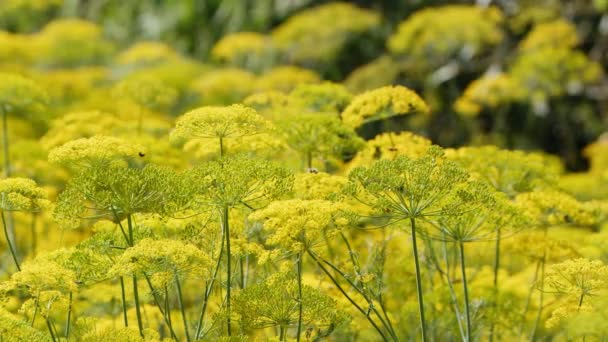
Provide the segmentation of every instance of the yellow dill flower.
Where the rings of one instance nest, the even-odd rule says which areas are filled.
[[[175,102],[177,95],[177,91],[173,88],[165,84],[161,81],[151,76],[141,75],[128,77],[115,85],[113,90],[115,98],[123,98],[133,102],[137,105],[141,107],[153,110],[160,110],[165,109],[170,106]]]
[[[243,100],[243,104],[247,106],[255,109],[259,112],[264,114],[282,109],[288,106],[289,100],[289,96],[283,92],[271,90],[271,91],[260,92],[250,95]]]
[[[181,58],[179,54],[169,46],[160,42],[149,41],[145,42],[137,42],[126,50],[121,53],[116,57],[116,61],[120,64],[131,64],[135,65],[139,64],[146,65],[154,64],[162,62],[169,62]]]
[[[259,329],[279,326],[284,332],[298,323],[298,288],[295,280],[291,280],[286,275],[278,274],[261,283],[252,285],[241,291],[234,301],[234,310],[238,315],[243,326],[249,329]],[[330,335],[336,326],[347,323],[350,319],[348,315],[337,307],[337,302],[329,296],[322,294],[319,290],[305,284],[302,288],[302,325],[313,327],[309,334],[313,337],[322,338]]]
[[[511,68],[510,73],[517,83],[521,85],[531,102],[537,106],[552,97],[581,93],[585,86],[598,82],[602,74],[602,69],[599,64],[591,60],[582,52],[561,47],[552,47],[540,48],[521,54],[516,60]]]
[[[48,342],[52,341],[51,336],[36,329],[30,326],[29,322],[26,321],[17,316],[10,313],[0,306],[0,335],[4,340],[12,342],[23,341]]]
[[[377,160],[386,159],[391,160],[396,158],[397,156],[402,155],[413,158],[419,157],[425,154],[428,149],[432,144],[430,140],[424,137],[408,132],[401,132],[397,133],[382,133],[366,143],[365,147],[361,149],[348,165],[347,172],[356,167],[368,165]]]
[[[82,138],[88,138],[103,134],[111,134],[123,123],[116,115],[98,110],[93,110],[89,111],[79,111],[67,113],[55,119],[51,123],[50,128],[40,140],[41,145],[49,150],[62,145],[70,141]]]
[[[284,141],[275,135],[267,133],[259,133],[259,134],[237,137],[223,141],[223,153],[228,151],[232,154],[238,154],[242,153],[267,159],[271,159],[283,151],[289,149]],[[192,153],[196,160],[212,159],[220,154],[220,148],[219,144],[211,143],[206,139],[194,139],[185,143],[182,150],[191,153]]]
[[[134,158],[144,151],[144,147],[133,144],[122,139],[109,136],[97,135],[90,138],[83,138],[70,141],[58,147],[52,149],[49,153],[49,162],[58,164],[69,165],[73,165],[79,167],[125,158]]]
[[[544,154],[514,150],[506,150],[493,146],[482,146],[480,147],[464,147],[457,149],[446,150],[446,154],[449,159],[453,160],[469,171],[474,178],[480,179],[486,182],[498,191],[505,193],[510,198],[514,198],[517,194],[530,191],[539,188],[545,188],[555,185],[558,176],[562,171],[560,160],[555,160]]]
[[[252,93],[254,90],[256,79],[255,75],[245,70],[234,68],[227,68],[209,71],[191,82],[190,89],[201,97],[201,103],[208,105],[228,105],[240,102],[244,98]]]
[[[40,63],[55,66],[75,66],[93,64],[99,63],[105,60],[112,52],[114,48],[111,43],[103,38],[101,28],[94,23],[79,19],[62,19],[53,21],[43,28],[41,31],[34,35],[34,43],[42,51],[38,56]]]
[[[287,60],[297,62],[332,62],[348,42],[357,36],[370,30],[380,24],[380,16],[375,12],[363,9],[347,2],[334,2],[303,10],[292,16],[272,31],[271,35],[274,43],[286,56]]]
[[[256,135],[271,130],[273,125],[270,122],[259,115],[254,109],[239,104],[223,107],[219,107],[211,106],[198,108],[186,113],[177,119],[175,129],[171,132],[170,139],[175,142],[178,143],[193,139],[207,139],[214,138],[219,140],[220,146],[220,156],[223,152],[223,139],[239,138]]]
[[[208,69],[208,66],[206,66],[193,60],[182,58],[178,59],[165,61],[161,63],[147,66],[144,68],[138,69],[130,73],[128,77],[132,77],[136,78],[141,76],[154,78],[160,81],[167,86],[175,89],[182,93],[189,89],[191,82]]]
[[[0,30],[0,62],[5,63],[13,63],[15,62],[23,64],[28,64],[33,58],[29,44],[29,37],[26,35],[17,34]]]
[[[213,47],[211,51],[211,56],[217,60],[235,66],[243,67],[247,69],[263,69],[267,66],[273,63],[274,48],[270,38],[262,34],[254,32],[238,32],[223,36]]]
[[[63,293],[67,293],[77,289],[74,272],[62,266],[58,263],[44,258],[37,258],[34,260],[24,262],[20,271],[13,274],[9,281],[10,286],[14,288],[23,288],[27,290],[30,295],[35,296],[39,293],[45,291],[59,291]]]
[[[49,70],[42,73],[33,75],[34,79],[47,91],[50,100],[53,104],[64,105],[72,103],[86,96],[93,91],[95,87],[108,78],[108,69],[101,67],[81,67],[74,69],[67,69]]]
[[[424,114],[429,114],[429,109],[427,105],[418,94],[408,88],[401,86],[386,86],[355,96],[351,102],[342,113],[342,120],[348,125],[355,128],[361,126],[367,122],[386,119],[395,116],[419,113]]]
[[[299,84],[289,95],[292,101],[297,103],[309,110],[315,112],[340,113],[349,103],[353,96],[343,85],[330,82],[326,82],[319,84]]]
[[[0,206],[0,210],[9,211],[26,211],[33,212],[49,206],[51,204],[47,199],[47,194],[45,190],[37,186],[36,182],[30,179],[22,178],[8,178],[0,180],[0,193],[1,199]]]
[[[466,116],[475,116],[485,109],[493,109],[524,98],[525,94],[522,89],[513,78],[506,74],[502,73],[492,75],[484,76],[476,80],[469,84],[462,95],[454,104],[454,109],[458,112]]]
[[[602,290],[608,287],[608,267],[598,260],[590,260],[583,258],[577,258],[564,261],[560,263],[552,265],[548,268],[545,280],[545,283],[548,288],[557,293],[573,296],[579,299],[581,305],[586,295],[590,297],[598,294],[598,291]]]
[[[431,68],[442,64],[459,54],[465,57],[478,55],[501,41],[503,36],[500,26],[503,20],[503,15],[497,7],[483,7],[471,5],[446,5],[446,6],[427,8],[417,11],[400,24],[395,33],[388,39],[388,47],[391,52],[417,61],[422,67]]]
[[[194,245],[171,239],[165,239],[155,240],[146,238],[140,241],[132,247],[127,248],[116,260],[114,264],[108,272],[109,276],[113,277],[117,276],[140,275],[150,276],[157,288],[164,288],[164,286],[171,283],[176,275],[189,275],[199,279],[207,279],[210,275],[212,263],[211,259]]]
[[[533,262],[538,262],[544,259],[548,262],[559,262],[565,259],[578,257],[580,256],[575,247],[570,241],[555,238],[550,236],[546,236],[542,231],[527,231],[518,233],[514,236],[507,238],[502,241],[504,248],[508,253],[508,255],[518,255],[529,259]]]
[[[336,116],[330,114],[314,113],[300,114],[292,115],[280,119],[279,126],[284,135],[285,141],[291,148],[299,153],[304,167],[312,168],[315,160],[319,159],[323,160],[333,156],[339,160],[348,160],[364,145],[364,141],[355,132],[352,128],[346,125]]]
[[[41,111],[48,100],[45,92],[41,89],[31,80],[16,74],[0,73],[0,110],[5,114],[31,114],[31,112],[37,112]]]
[[[295,88],[296,85],[307,84],[312,84],[321,82],[320,76],[313,71],[293,66],[279,66],[270,70],[258,78],[255,83],[255,86],[258,91],[270,91],[272,90],[288,92]]]
[[[548,328],[556,328],[560,326],[563,322],[577,317],[581,314],[585,314],[596,313],[592,306],[588,304],[578,305],[579,304],[574,302],[570,302],[566,304],[562,304],[552,311],[551,316],[546,320],[545,325]]]
[[[331,236],[347,226],[349,222],[341,213],[343,208],[341,204],[324,200],[308,200],[295,199],[291,200],[276,201],[264,208],[254,212],[248,217],[252,221],[262,222],[264,229],[268,234],[267,243],[295,253],[305,251],[311,248],[326,236]]]
[[[597,222],[597,218],[584,207],[582,203],[565,193],[553,190],[545,190],[523,193],[518,195],[514,198],[524,213],[529,217],[533,217],[537,225],[544,227],[552,225],[569,224],[573,224],[587,226],[593,225]]]
[[[307,173],[300,173],[295,175],[293,188],[295,196],[303,200],[334,200],[342,191],[344,187],[348,182],[348,178],[321,172],[316,173],[312,172]]]
[[[579,39],[574,25],[568,21],[563,19],[558,19],[558,20],[547,22],[537,24],[526,36],[519,44],[520,51],[524,53],[530,52],[536,49],[549,48],[573,48],[579,44]]]

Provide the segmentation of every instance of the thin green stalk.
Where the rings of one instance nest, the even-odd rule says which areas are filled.
[[[68,309],[66,325],[65,330],[65,334],[64,334],[66,339],[69,339],[70,330],[71,326],[71,320],[73,301],[73,295],[72,291],[70,291],[68,299]]]
[[[301,251],[298,255],[297,265],[298,297],[298,311],[299,311],[297,331],[297,339],[296,337],[297,342],[300,342],[302,324],[303,308],[302,285],[302,264],[303,254]]]
[[[231,336],[231,277],[232,279],[231,270],[231,255],[230,240],[229,217],[229,210],[227,206],[223,208],[223,218],[222,222],[224,230],[226,245],[227,269],[226,274],[227,278],[226,291],[226,297],[227,319],[227,330],[228,336]]]
[[[330,279],[332,282],[344,296],[359,312],[363,314],[370,323],[382,337],[383,341],[388,341],[386,336],[380,327],[375,323],[371,317],[368,312],[367,312],[350,297],[339,283],[333,276],[323,265],[321,261],[309,250],[307,250],[308,255],[313,259],[322,270]]]
[[[170,332],[172,329],[172,321],[170,307],[169,293],[167,285],[165,285],[164,288],[164,314],[163,316],[167,325],[170,327]]]
[[[327,260],[321,259],[321,261],[333,269],[337,273],[355,290],[369,303],[370,307],[369,311],[374,312],[384,327],[389,333],[394,340],[399,340],[393,330],[391,330],[390,325],[384,320],[383,315],[380,314],[373,303],[373,300],[360,288],[342,271],[337,267]]]
[[[153,286],[148,276],[144,274],[145,279],[153,296],[154,301],[165,321],[165,323],[169,328],[171,335],[173,339],[178,340],[177,336],[174,331],[171,323],[170,316],[168,317],[169,312],[165,311],[162,307],[156,290]]]
[[[359,293],[369,302],[373,312],[377,315],[384,327],[389,333],[396,342],[398,339],[391,322],[386,312],[384,304],[380,295],[378,303],[381,308],[383,315],[380,314],[372,303],[372,299],[350,279],[341,270],[331,263],[325,260],[322,261],[330,266],[335,271],[339,274]],[[356,258],[355,257],[355,253],[351,246],[346,237],[343,233],[340,233],[341,237],[345,244],[348,250],[350,256],[351,262],[356,271],[359,272],[360,266]]]
[[[239,259],[239,267],[240,279],[239,283],[240,289],[244,289],[245,285],[245,278],[244,261],[243,263],[244,258],[241,256]]]
[[[443,251],[444,261],[446,264],[445,277],[446,275],[447,285],[451,299],[453,308],[456,316],[459,332],[462,340],[466,342],[466,338],[464,330],[462,326],[462,317],[460,311],[458,307],[458,301],[453,287],[453,283],[452,279],[450,275],[450,262],[447,249],[447,241],[443,232],[442,234],[443,238]]]
[[[21,271],[20,265],[18,260],[17,257],[15,247],[14,247],[9,234],[5,217],[5,214],[3,210],[0,210],[0,214],[2,221],[5,237],[6,238],[9,249],[15,264],[18,271]]]
[[[540,268],[541,265],[540,260],[537,264],[532,283],[529,290],[524,307],[524,310],[522,314],[522,317],[519,329],[519,334],[521,335],[523,331],[527,312],[529,308],[531,301],[534,289],[537,281]]]
[[[282,325],[280,325],[280,333],[279,340],[281,341],[285,341],[286,337],[286,330],[284,326]]]
[[[139,295],[138,290],[137,279],[136,275],[132,275],[133,285],[134,299],[136,310],[136,314],[138,323],[138,327],[139,331],[141,337],[144,337],[143,332],[143,325],[139,301]]]
[[[30,326],[32,326],[33,328],[37,316],[39,303],[40,295],[40,294],[38,291],[35,301],[35,309]]]
[[[176,270],[175,275],[176,286],[178,298],[178,302],[180,309],[184,326],[184,332],[186,336],[186,340],[189,342],[191,341],[189,332],[188,328],[187,317],[185,312],[185,308],[183,302],[183,298],[180,281],[179,282],[179,277]]]
[[[544,300],[544,288],[545,272],[545,268],[547,256],[547,249],[546,244],[543,248],[543,255],[540,261],[541,263],[540,293],[539,302],[539,309],[537,315],[531,335],[531,341],[535,341],[538,328],[543,310]],[[548,227],[544,225],[544,237],[546,238],[548,234]]]
[[[501,230],[499,226],[496,231],[495,251],[494,268],[493,288],[494,294],[493,302],[492,306],[495,310],[497,305],[498,299],[498,276],[500,264],[500,250],[501,234]],[[489,342],[492,342],[494,339],[494,337],[497,332],[495,326],[495,313],[492,318],[490,323],[490,327]]]
[[[544,287],[545,269],[546,259],[546,255],[547,254],[543,255],[543,259],[541,261],[541,271],[540,288],[539,307],[533,330],[531,336],[531,341],[535,341],[537,332],[541,317],[543,309],[544,301]]]
[[[460,257],[461,270],[462,274],[463,288],[464,299],[466,320],[467,326],[467,331],[466,335],[469,342],[472,340],[471,335],[471,323],[470,314],[469,299],[468,286],[466,274],[466,269],[464,247],[464,243],[461,241],[459,241]]]
[[[121,275],[120,277],[121,295],[122,300],[123,316],[125,327],[128,327],[127,308],[126,298],[125,291],[124,279]]]
[[[137,282],[137,277],[134,273],[132,277],[133,283],[133,288],[134,300],[136,309],[136,313],[138,324],[139,332],[141,337],[144,337],[143,330],[143,321],[142,321],[140,305],[139,300],[139,296]],[[131,214],[128,214],[127,217],[128,228],[129,238],[129,245],[132,247],[134,244],[134,237],[132,219]]]
[[[425,342],[427,341],[427,336],[425,319],[424,314],[424,305],[422,289],[422,281],[420,271],[419,259],[417,246],[416,233],[415,218],[410,218],[411,227],[412,245],[414,257],[415,265],[416,279],[417,295],[419,307],[420,317],[421,330],[422,334],[422,341]]]
[[[53,330],[53,328],[49,319],[47,317],[46,321],[47,327],[51,336],[53,342],[56,342],[57,340],[55,334]]]
[[[208,306],[209,299],[213,286],[218,274],[224,249],[224,241],[225,237],[223,229],[222,231],[222,235],[220,251],[214,271],[213,275],[206,289],[204,294],[204,298],[203,307],[202,307],[198,322],[195,336],[195,340],[199,339],[202,331],[202,325],[204,318],[206,310]]]

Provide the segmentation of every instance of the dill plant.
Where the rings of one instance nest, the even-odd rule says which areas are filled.
[[[253,159],[240,155],[224,157],[220,159],[199,165],[187,172],[187,181],[194,209],[205,210],[212,209],[219,215],[223,234],[222,240],[225,241],[226,265],[226,292],[227,330],[229,337],[232,333],[231,322],[232,257],[231,245],[230,212],[236,208],[254,209],[266,204],[270,201],[287,195],[291,190],[293,177],[289,171],[266,161]],[[204,312],[202,310],[196,335],[197,339],[200,334],[201,322]],[[221,262],[221,254],[217,262]]]
[[[431,146],[423,156],[413,159],[401,155],[393,160],[380,160],[368,167],[359,167],[352,170],[349,175],[350,183],[347,191],[358,200],[375,209],[377,215],[387,219],[387,224],[394,225],[404,221],[408,222],[411,235],[416,275],[416,283],[420,320],[421,335],[423,340],[427,340],[428,336],[425,317],[424,301],[420,268],[417,235],[420,228],[416,226],[417,221],[438,217],[452,215],[459,215],[470,198],[458,196],[458,189],[468,182],[469,176],[466,171],[445,158],[443,150],[436,146]]]
[[[119,225],[127,246],[133,247],[135,243],[133,219],[134,215],[145,213],[165,213],[178,210],[185,199],[181,184],[176,173],[168,169],[149,165],[139,168],[125,166],[126,159],[135,158],[141,150],[125,141],[117,138],[97,136],[92,138],[75,140],[54,149],[49,153],[49,161],[61,164],[67,163],[80,168],[76,176],[70,179],[64,191],[60,194],[55,210],[55,216],[58,220],[75,226],[83,219],[109,219]],[[133,289],[139,332],[143,337],[143,325],[141,316],[137,280],[137,276],[133,273]],[[127,231],[122,224],[123,219],[127,219]],[[126,311],[126,302],[122,308]]]

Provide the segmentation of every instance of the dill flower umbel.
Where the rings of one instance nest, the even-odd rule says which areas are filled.
[[[360,126],[369,121],[381,120],[400,115],[417,114],[415,113],[426,114],[430,113],[427,105],[418,94],[408,88],[401,86],[388,86],[366,92],[362,94],[355,96],[351,102],[341,114],[343,122],[348,125],[355,128]]]
[[[381,21],[378,14],[372,11],[366,10],[345,2],[334,2],[311,8],[300,12],[290,18],[273,30],[271,34],[274,44],[286,55],[286,59],[297,63],[312,62],[328,62],[334,60],[347,42],[356,36],[369,31]]]
[[[145,151],[143,147],[128,142],[122,139],[109,136],[97,135],[90,138],[83,138],[71,141],[53,149],[49,153],[49,162],[58,164],[79,166],[79,167],[108,162],[113,160],[127,158],[134,158]]]
[[[388,48],[394,54],[403,56],[416,61],[420,65],[432,68],[443,64],[451,58],[459,55],[463,57],[479,55],[487,49],[499,43],[503,36],[500,26],[503,20],[503,15],[497,7],[483,7],[471,5],[447,5],[445,6],[423,9],[414,13],[399,25],[396,32],[388,39]],[[464,21],[468,25],[461,25]]]
[[[186,113],[177,119],[175,129],[171,132],[170,139],[175,142],[178,143],[193,139],[218,139],[220,146],[220,157],[223,153],[223,143],[224,139],[239,138],[250,136],[262,133],[269,130],[273,127],[270,121],[266,120],[253,109],[239,104],[225,107],[214,106],[202,107],[198,108]]]
[[[47,194],[45,190],[37,186],[36,182],[30,179],[22,178],[9,178],[0,180],[0,210],[5,211],[24,211],[33,212],[48,207],[50,203],[47,199]]]

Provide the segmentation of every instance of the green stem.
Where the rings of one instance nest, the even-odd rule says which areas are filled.
[[[133,285],[134,301],[135,303],[137,320],[138,322],[138,326],[139,332],[141,337],[144,337],[143,332],[143,325],[139,301],[139,295],[138,290],[137,279],[136,275],[132,275]]]
[[[136,314],[138,323],[138,327],[139,331],[141,337],[144,337],[143,330],[143,323],[141,315],[137,282],[137,277],[134,273],[132,277],[133,283],[133,289],[134,299],[136,310]],[[128,228],[129,238],[129,244],[132,248],[134,245],[134,239],[133,226],[131,214],[128,214],[127,217]]]
[[[498,298],[498,276],[500,264],[500,250],[501,234],[501,230],[499,226],[496,232],[495,250],[494,269],[493,287],[494,293],[494,297],[492,305],[495,311],[497,306]],[[489,342],[492,342],[494,339],[494,337],[497,332],[495,326],[495,320],[496,316],[494,311],[490,324]]]
[[[462,317],[460,311],[458,307],[458,300],[455,291],[454,291],[452,278],[450,275],[450,262],[448,254],[447,245],[447,240],[444,232],[442,232],[443,242],[443,253],[444,261],[446,265],[445,275],[447,282],[448,291],[449,291],[454,311],[458,325],[458,329],[462,340],[466,342],[466,338],[464,330],[462,326]]]
[[[189,342],[191,341],[187,322],[187,317],[185,312],[185,308],[183,302],[183,297],[182,293],[181,286],[177,272],[175,272],[175,276],[176,286],[178,298],[178,302],[180,309],[184,326],[184,331],[186,336],[186,340]]]
[[[382,337],[383,341],[388,341],[386,336],[380,327],[375,323],[371,317],[368,312],[367,312],[350,297],[328,269],[326,269],[320,260],[309,250],[307,250],[308,255],[315,261],[325,274],[329,277],[332,282],[344,296],[359,312],[363,314],[370,323]]]
[[[49,319],[47,317],[46,322],[46,324],[50,334],[53,342],[57,342],[55,334],[53,330],[53,328]]]
[[[35,309],[32,320],[30,325],[33,327],[37,316],[39,303],[40,295],[40,294],[38,291],[35,301]]]
[[[280,333],[279,340],[281,341],[285,341],[286,337],[286,330],[284,326],[282,325],[280,325]]]
[[[466,335],[467,337],[467,341],[472,341],[471,334],[471,323],[470,314],[469,299],[468,286],[466,274],[465,256],[464,249],[464,243],[461,241],[459,241],[460,257],[461,270],[462,274],[463,288],[464,299],[465,309],[465,313],[467,326],[467,331]]]
[[[222,231],[222,235],[220,251],[214,271],[213,275],[205,291],[204,296],[204,300],[199,319],[195,336],[195,340],[198,340],[202,331],[202,325],[204,318],[207,306],[208,306],[209,299],[213,286],[218,274],[224,249],[224,243],[225,237],[223,229]]]
[[[170,307],[169,293],[167,285],[165,285],[164,288],[164,314],[163,316],[167,325],[168,325],[170,332],[172,329],[172,321]]]
[[[128,327],[127,308],[126,298],[125,291],[124,279],[122,276],[118,279],[120,279],[121,293],[122,302],[123,314],[123,318],[125,326],[126,327]]]
[[[302,264],[303,254],[301,251],[298,255],[297,265],[298,297],[298,309],[299,313],[296,340],[298,342],[300,341],[302,324],[303,309],[302,286]]]
[[[543,259],[541,261],[541,271],[540,288],[539,307],[535,321],[534,327],[531,336],[531,341],[535,341],[537,332],[541,317],[543,309],[544,301],[544,285],[545,271],[546,255],[547,254],[543,255]]]
[[[5,178],[11,177],[11,170],[9,150],[8,126],[7,114],[5,109],[0,105],[0,113],[2,117],[2,129],[3,143],[4,165],[4,174]]]
[[[178,340],[177,336],[174,331],[171,323],[170,316],[170,312],[167,311],[169,310],[163,310],[159,299],[158,298],[158,292],[153,286],[151,282],[149,277],[145,274],[144,275],[145,279],[153,296],[154,301],[165,321],[165,322],[169,328],[171,335],[173,339]],[[168,295],[166,295],[167,299]]]
[[[73,300],[73,293],[70,291],[68,299],[68,309],[66,325],[65,330],[65,337],[67,341],[69,338],[71,323],[71,319]]]
[[[412,245],[415,264],[416,280],[417,295],[419,307],[420,317],[421,330],[422,334],[422,341],[426,342],[427,340],[426,326],[424,314],[424,305],[422,289],[422,281],[420,271],[418,251],[416,237],[416,231],[415,220],[414,218],[410,218],[411,227]]]
[[[526,300],[524,307],[524,310],[521,316],[523,316],[522,317],[519,329],[519,334],[521,335],[523,331],[525,323],[526,317],[526,315],[530,306],[531,301],[534,290],[538,277],[539,271],[541,266],[541,262],[540,261],[536,263],[536,268],[533,279],[532,284],[530,287]]]
[[[18,271],[21,271],[20,265],[18,260],[17,257],[15,247],[14,247],[9,234],[6,222],[4,210],[0,210],[0,214],[2,221],[4,233],[6,238],[9,249],[15,264]]]
[[[226,205],[223,209],[223,217],[222,221],[223,225],[226,244],[227,270],[226,297],[227,319],[227,330],[228,336],[231,336],[231,277],[231,256],[230,239],[229,216],[229,210]]]

